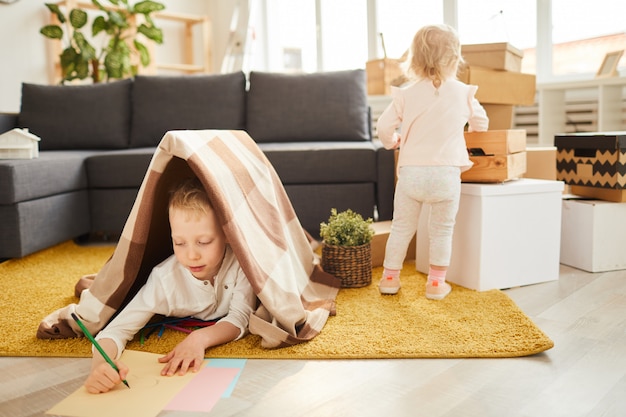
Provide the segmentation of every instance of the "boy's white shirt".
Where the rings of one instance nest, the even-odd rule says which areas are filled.
[[[469,122],[469,131],[485,131],[488,127],[488,118],[484,109],[474,97],[478,87],[466,84],[454,79],[445,80],[437,90],[430,80],[421,80],[400,88],[392,87],[393,100],[377,120],[378,137],[387,149],[395,149],[398,136],[396,129],[401,128],[400,134],[401,140],[398,167],[406,165],[423,166],[459,166],[463,171],[472,167],[463,133],[465,125]]]
[[[156,314],[172,317],[182,317],[191,316],[203,320],[212,320],[224,317],[218,321],[229,322],[240,329],[239,339],[247,333],[249,318],[256,304],[256,296],[231,249],[228,245],[223,261],[213,286],[210,282],[196,279],[173,255],[154,267],[146,283],[122,311],[97,335],[96,340],[111,338],[118,348],[116,359],[120,357],[126,345],[143,326]]]

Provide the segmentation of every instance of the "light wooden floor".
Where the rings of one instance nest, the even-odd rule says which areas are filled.
[[[221,400],[208,416],[330,416],[334,417],[399,416],[529,417],[584,416],[593,417],[626,416],[626,271],[591,274],[561,265],[560,280],[505,291],[556,343],[553,349],[533,357],[508,359],[348,360],[304,361],[248,360],[232,397]],[[0,417],[38,416],[81,386],[89,366],[89,359],[33,358],[0,358]],[[191,417],[199,414],[162,412],[161,417],[184,416]]]

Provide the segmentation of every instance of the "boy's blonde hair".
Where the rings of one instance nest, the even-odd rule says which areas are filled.
[[[459,66],[463,61],[461,53],[460,41],[456,32],[453,28],[447,25],[430,25],[422,27],[415,35],[410,48],[410,57],[407,70],[409,74],[421,79],[429,79],[435,81],[443,81],[449,78],[454,78]]]
[[[170,195],[168,208],[182,209],[191,211],[200,212],[204,214],[208,214],[213,211],[213,208],[205,190],[198,178],[189,178],[178,184],[177,187],[170,191]]]

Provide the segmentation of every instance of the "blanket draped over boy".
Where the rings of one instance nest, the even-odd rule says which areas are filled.
[[[273,348],[293,345],[310,340],[320,333],[329,316],[334,314],[335,299],[341,283],[337,278],[324,272],[316,261],[310,241],[302,228],[280,180],[273,167],[252,139],[244,131],[210,130],[180,131],[166,132],[154,154],[118,243],[111,257],[97,274],[90,287],[81,292],[79,301],[49,314],[39,325],[37,337],[44,339],[79,337],[83,334],[70,315],[77,313],[90,332],[97,334],[145,283],[153,267],[173,253],[170,237],[167,207],[168,191],[183,178],[198,176],[206,190],[232,249],[261,303],[250,318],[249,330],[262,337],[262,347]]]

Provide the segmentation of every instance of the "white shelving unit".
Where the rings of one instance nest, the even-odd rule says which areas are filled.
[[[539,109],[539,133],[538,144],[542,146],[552,146],[555,134],[577,131],[593,131],[604,132],[625,130],[625,119],[624,112],[626,77],[613,77],[581,81],[543,84],[537,85],[537,89]],[[582,120],[576,120],[577,114],[584,115],[586,112],[587,116],[581,116]],[[587,117],[589,113],[595,114],[592,118]],[[576,126],[580,122],[581,127]]]

